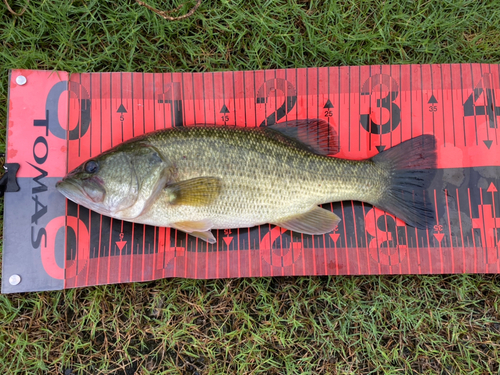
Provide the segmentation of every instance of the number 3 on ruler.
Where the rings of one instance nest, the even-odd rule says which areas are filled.
[[[361,90],[361,95],[371,95],[377,91],[373,90],[375,87],[380,86],[379,92],[382,92],[382,86],[385,86],[388,90],[386,96],[376,100],[376,105],[382,112],[382,108],[388,111],[390,115],[388,120],[382,124],[377,124],[371,117],[371,105],[368,114],[361,114],[360,119],[361,124],[366,131],[375,134],[386,134],[397,128],[401,121],[401,115],[399,106],[394,103],[399,93],[399,88],[397,83],[391,76],[384,74],[376,74],[365,81]]]

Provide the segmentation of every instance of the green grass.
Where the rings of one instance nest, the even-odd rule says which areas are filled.
[[[164,280],[149,283],[106,286],[65,291],[0,296],[0,372],[7,374],[43,373],[58,374],[386,374],[499,374],[500,353],[500,280],[499,276],[458,275],[450,276],[270,278],[214,281]],[[166,72],[238,70],[370,64],[445,63],[477,62],[500,63],[500,1],[317,1],[297,0],[283,1],[205,0],[194,16],[179,22],[168,22],[130,0],[102,1],[32,0],[24,16],[14,17],[0,2],[0,147],[5,147],[8,69],[16,68],[65,70],[71,72],[120,71]],[[184,1],[163,2],[151,0],[147,3],[162,9],[172,9]],[[18,11],[26,2],[10,0],[11,6]],[[185,12],[194,4],[192,0],[179,13]]]

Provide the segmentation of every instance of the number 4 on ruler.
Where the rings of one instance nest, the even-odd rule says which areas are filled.
[[[487,115],[488,117],[490,128],[496,128],[496,117],[500,115],[500,107],[495,105],[494,93],[490,84],[490,73],[485,73],[482,78],[474,89],[473,92],[464,103],[464,116]],[[482,97],[483,105],[477,103]]]

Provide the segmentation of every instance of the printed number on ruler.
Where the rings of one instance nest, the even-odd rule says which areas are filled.
[[[372,117],[372,113],[376,113],[377,109],[373,109],[371,100],[368,112],[360,115],[360,122],[364,129],[369,132],[375,134],[386,134],[397,128],[401,121],[401,112],[399,106],[394,102],[399,94],[399,87],[396,81],[388,75],[384,74],[376,74],[365,81],[361,90],[361,95],[368,95],[372,98],[376,98],[376,106],[378,109],[378,121],[382,122],[382,119],[388,117],[387,122],[381,123],[376,123]],[[383,93],[387,93],[384,97],[378,98],[375,96],[381,96]]]
[[[276,91],[279,90],[284,94],[283,103],[270,114],[265,120],[261,122],[260,127],[273,125],[288,114],[295,106],[297,99],[297,95],[295,87],[291,83],[284,79],[280,78],[277,78],[268,80],[261,85],[257,92],[256,100],[257,104],[264,104],[268,102],[268,98],[272,97],[281,98],[283,97],[283,95],[278,95]]]
[[[158,103],[166,104],[170,104],[170,107],[173,119],[173,127],[183,127],[183,108],[181,90],[179,82],[172,82],[165,85],[165,91],[158,96]]]
[[[464,111],[464,116],[487,115],[489,122],[489,128],[497,128],[496,116],[500,116],[500,106],[496,106],[494,97],[494,93],[491,87],[491,73],[485,73],[474,89],[463,105]]]
[[[67,130],[61,126],[58,116],[60,96],[66,91],[73,94],[77,97],[80,108],[80,117],[76,126],[68,132],[69,140],[75,140],[80,138],[87,133],[91,120],[90,114],[91,106],[91,101],[87,90],[77,82],[72,81],[68,82],[63,81],[55,84],[48,93],[46,100],[46,119],[34,121],[34,126],[42,126],[46,127],[46,137],[49,131],[55,136],[61,139],[66,139],[66,134]]]

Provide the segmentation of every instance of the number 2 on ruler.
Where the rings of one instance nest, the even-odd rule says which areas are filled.
[[[256,100],[257,104],[262,104],[267,103],[267,98],[273,95],[277,96],[276,91],[279,90],[286,95],[281,106],[275,109],[260,125],[260,127],[272,125],[276,123],[293,109],[297,100],[297,96],[295,87],[291,83],[284,79],[280,78],[276,78],[265,81],[260,87],[257,92]]]

